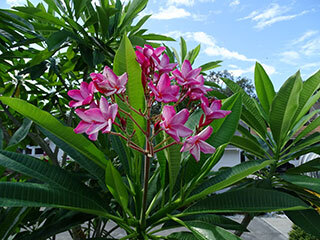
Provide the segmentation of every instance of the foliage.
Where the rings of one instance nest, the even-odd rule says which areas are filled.
[[[297,226],[295,225],[293,225],[292,229],[289,233],[289,240],[318,240],[320,239],[312,235],[307,233]]]
[[[319,111],[318,109],[308,112],[320,96],[319,92],[320,82],[320,70],[303,82],[299,71],[288,79],[276,94],[271,81],[262,66],[256,62],[255,73],[255,82],[256,90],[259,102],[252,98],[240,87],[235,83],[229,79],[223,77],[223,80],[230,89],[235,93],[241,94],[243,98],[243,108],[241,119],[245,123],[238,126],[238,130],[242,136],[234,136],[231,140],[231,144],[244,150],[248,159],[256,159],[261,161],[272,160],[270,166],[259,173],[257,181],[248,182],[245,186],[271,189],[275,189],[286,192],[301,199],[315,207],[319,206],[320,183],[317,179],[302,175],[303,173],[315,170],[309,163],[287,170],[281,167],[290,161],[296,159],[305,154],[313,152],[319,154],[319,148],[320,132],[314,131],[319,124],[319,117],[313,118]],[[319,232],[316,226],[309,222],[319,222],[320,218],[319,214],[315,210],[287,211],[286,214],[295,224],[319,237]],[[315,167],[319,165],[314,160]]]
[[[136,57],[130,40],[124,36],[114,59],[113,69],[106,67],[103,74],[97,73],[91,74],[94,85],[84,85],[78,90],[69,91],[69,95],[83,107],[75,110],[81,121],[74,132],[85,133],[96,142],[91,142],[84,136],[74,133],[70,127],[64,125],[50,114],[21,99],[5,97],[0,97],[1,101],[17,112],[30,119],[38,126],[42,133],[62,149],[81,167],[82,171],[77,171],[73,168],[61,168],[25,155],[1,150],[1,165],[33,178],[24,182],[0,182],[0,205],[13,208],[22,207],[54,207],[64,209],[68,214],[56,221],[49,222],[33,232],[23,232],[18,236],[28,236],[28,240],[44,232],[49,236],[65,230],[62,223],[71,220],[69,227],[79,224],[74,214],[82,213],[85,220],[95,216],[102,220],[102,225],[111,220],[126,232],[124,239],[158,239],[159,226],[165,223],[165,229],[175,228],[177,224],[190,230],[195,239],[212,239],[218,236],[223,239],[240,239],[223,229],[225,220],[215,213],[256,212],[309,209],[309,205],[297,197],[276,189],[238,188],[217,194],[216,192],[237,185],[241,181],[251,181],[247,177],[273,163],[273,160],[252,160],[222,171],[211,172],[212,167],[219,161],[227,144],[232,139],[242,112],[242,93],[236,94],[222,101],[216,100],[209,103],[205,96],[209,89],[204,86],[204,81],[199,69],[192,69],[190,62],[186,59],[180,68],[173,70],[176,65],[160,60],[162,48],[153,49],[150,45],[144,48],[136,47]],[[175,107],[185,99],[199,103],[190,108],[185,108],[176,114]],[[164,104],[161,113],[151,115],[151,106],[156,100]],[[168,236],[169,239],[189,239],[191,234],[184,232]],[[228,229],[239,230],[239,224],[228,224]],[[215,154],[199,154],[197,148],[206,153],[211,153],[216,148]],[[133,90],[142,88],[143,95],[138,94]],[[214,117],[210,111],[216,111],[220,117]],[[109,233],[103,233],[102,237],[110,237]],[[174,76],[175,82],[165,76]],[[85,91],[89,95],[78,95]],[[161,59],[167,59],[164,53]],[[199,215],[208,216],[199,219]],[[179,144],[183,144],[181,151]]]
[[[207,81],[212,82],[217,84],[219,86],[214,87],[214,90],[217,91],[221,92],[223,94],[228,97],[232,95],[233,93],[231,89],[226,86],[223,87],[223,83],[222,78],[226,78],[231,80],[240,86],[250,97],[257,98],[255,91],[255,88],[251,80],[245,77],[239,77],[235,78],[229,71],[225,70],[223,71],[219,71],[217,72],[213,71],[208,74],[206,78]]]

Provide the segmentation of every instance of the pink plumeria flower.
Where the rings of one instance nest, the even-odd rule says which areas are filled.
[[[213,131],[212,127],[210,126],[209,126],[203,130],[198,134],[194,136],[188,137],[185,141],[182,148],[181,148],[180,152],[184,152],[189,151],[198,163],[200,159],[200,152],[202,152],[206,154],[211,154],[215,152],[215,148],[209,144],[205,142],[211,135]]]
[[[136,46],[136,53],[138,64],[139,62],[143,69],[145,69],[152,65],[154,66],[154,61],[160,62],[159,57],[163,52],[166,48],[164,47],[159,47],[155,49],[151,46],[149,45],[145,45],[144,48],[140,47],[141,46]]]
[[[78,134],[81,133],[86,133],[89,137],[90,140],[96,141],[100,130],[102,133],[106,133],[111,132],[112,124],[115,120],[118,110],[118,105],[114,104],[110,105],[107,100],[102,96],[99,104],[99,108],[92,108],[88,110],[78,109],[76,110],[76,114],[82,119],[78,125],[73,131]]]
[[[179,90],[180,90],[179,86],[173,85],[171,85],[171,81],[169,76],[167,74],[163,74],[158,82],[156,88],[151,81],[148,85],[152,92],[155,97],[155,99],[159,102],[169,103],[170,102],[177,101],[179,97]]]
[[[120,94],[124,93],[126,89],[125,86],[127,84],[128,78],[127,73],[125,73],[118,77],[110,68],[106,66],[104,69],[103,74],[95,73],[91,73],[90,75],[96,88],[99,92],[103,93],[107,96],[109,96],[115,94]]]
[[[189,86],[193,84],[197,84],[196,78],[197,78],[201,71],[201,68],[193,69],[189,60],[185,60],[183,63],[180,71],[177,69],[172,72],[172,73],[176,78],[177,82],[182,86]]]
[[[208,99],[204,97],[202,97],[201,100],[201,107],[205,115],[206,119],[204,125],[210,124],[213,121],[211,120],[223,118],[230,114],[231,112],[232,111],[225,110],[221,110],[222,105],[221,100],[214,100],[210,105]]]
[[[164,106],[163,109],[162,114],[161,116],[162,120],[160,123],[160,127],[177,142],[181,141],[180,140],[180,137],[185,137],[190,136],[193,132],[193,131],[185,126],[184,125],[187,121],[189,116],[189,112],[186,108],[177,113],[176,112],[173,106]]]
[[[176,63],[170,63],[169,57],[165,54],[164,53],[160,62],[156,61],[155,62],[156,69],[158,70],[160,75],[164,74],[162,73],[167,73],[172,71],[178,64]]]
[[[95,89],[93,84],[91,81],[89,84],[86,82],[82,82],[80,86],[80,90],[72,90],[68,91],[68,95],[73,99],[76,101],[70,101],[69,106],[72,107],[77,107],[90,104],[93,102],[93,98]]]
[[[189,88],[187,93],[189,96],[191,100],[197,100],[201,99],[204,95],[206,95],[208,91],[212,91],[212,89],[204,86],[204,79],[203,75],[199,75],[195,80],[195,83],[191,85],[189,85]]]

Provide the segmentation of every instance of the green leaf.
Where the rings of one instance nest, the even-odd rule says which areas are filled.
[[[169,180],[170,196],[172,195],[173,189],[175,185],[180,169],[181,157],[181,151],[180,153],[181,146],[177,144],[165,149],[164,152],[165,155],[168,163],[169,175]],[[167,143],[168,144],[174,140],[170,139]]]
[[[275,97],[272,104],[270,111],[270,127],[275,141],[281,148],[283,141],[291,127],[294,121],[293,118],[297,110],[299,103],[299,95],[302,88],[302,81],[300,76],[300,72],[298,72],[292,76],[284,83]]]
[[[127,209],[128,203],[128,193],[125,185],[124,184],[120,174],[114,167],[110,161],[109,161],[107,166],[106,169],[105,180],[106,178],[106,184],[108,188],[111,193],[121,206],[125,209]]]
[[[133,20],[138,14],[140,12],[146,7],[148,0],[135,0],[131,1],[128,9],[123,20],[119,29],[125,28],[129,22]]]
[[[30,67],[36,66],[37,65],[48,59],[55,53],[54,51],[50,51],[47,49],[44,50],[39,52],[35,55],[33,57],[31,61],[27,63],[29,64],[29,68]]]
[[[254,74],[254,78],[256,91],[261,104],[265,112],[268,114],[273,100],[276,94],[272,83],[270,79],[265,71],[263,67],[260,63],[256,62]]]
[[[56,25],[64,27],[65,26],[64,22],[59,19],[60,18],[55,17],[49,13],[46,12],[38,8],[30,7],[14,7],[12,8],[18,11],[26,14],[30,17],[41,20],[44,20],[48,22],[49,23],[56,24]]]
[[[138,31],[141,27],[152,15],[150,14],[151,15],[146,15],[142,17],[134,27],[132,27],[132,29],[130,31],[130,37],[134,32],[135,34],[137,30]]]
[[[209,214],[201,214],[199,215],[191,215],[183,217],[181,217],[181,220],[185,222],[186,221],[200,221],[205,222],[209,224],[218,226],[227,229],[231,230],[235,230],[248,231],[244,226],[239,223],[221,215]],[[172,221],[168,221],[161,227],[165,229],[168,228],[172,228],[179,227],[180,225],[174,221],[170,220]]]
[[[180,43],[181,59],[181,63],[183,63],[186,57],[187,51],[187,46],[185,41],[183,37],[180,37]]]
[[[201,45],[199,44],[198,46],[191,51],[189,57],[187,58],[190,62],[192,66],[194,62],[198,55],[199,54]]]
[[[318,193],[319,195],[320,193],[320,179],[316,178],[309,177],[304,175],[295,175],[283,174],[285,175],[281,175],[281,178],[290,183],[296,185],[300,187],[305,188]]]
[[[257,114],[259,111],[253,99],[237,84],[231,80],[226,78],[222,78],[222,79],[231,90],[235,93],[240,92],[240,93],[242,97],[242,101],[245,108],[242,109],[242,114],[241,119],[244,115],[245,117],[245,122],[256,131],[259,135],[263,137],[266,135],[267,129],[265,122],[265,121],[261,115]]]
[[[32,121],[26,118],[23,121],[22,125],[20,127],[13,135],[10,139],[10,140],[7,147],[9,147],[15,145],[19,143],[23,140],[25,139],[25,138],[28,134],[32,124]]]
[[[252,139],[247,138],[235,135],[234,135],[231,140],[230,143],[235,146],[240,148],[261,158],[264,158],[265,156],[265,152],[257,142],[252,140]]]
[[[76,18],[79,18],[80,14],[81,14],[83,9],[86,5],[88,1],[89,0],[75,0],[74,2],[73,0],[74,6],[74,10]]]
[[[294,168],[292,168],[288,169],[286,173],[291,174],[298,174],[308,172],[320,171],[320,158],[316,158],[301,165]]]
[[[242,189],[230,191],[224,193],[211,196],[205,199],[198,202],[192,206],[187,209],[184,213],[184,215],[199,214],[209,213],[228,212],[267,212],[289,210],[301,210],[310,208],[306,203],[299,199],[286,193],[274,190],[270,190],[254,188],[250,188],[246,189]]]
[[[82,167],[88,171],[93,177],[97,179],[100,185],[103,189],[106,189],[105,184],[105,173],[104,169],[93,161],[91,161],[86,157],[74,148],[50,132],[40,127],[40,131],[47,137],[57,146],[67,154],[76,162]]]
[[[223,61],[218,60],[220,61],[215,61],[209,62],[200,66],[202,72],[204,72],[220,66],[222,65],[218,65]]]
[[[2,220],[0,227],[0,239],[11,239],[8,237],[12,234],[13,234],[17,227],[24,218],[28,213],[30,210],[30,208],[22,207],[14,207],[6,209],[5,215]]]
[[[254,173],[258,171],[271,164],[274,161],[268,160],[270,161],[259,162],[261,161],[249,161],[241,163],[235,166],[222,171],[215,176],[206,181],[201,185],[197,187],[197,188],[194,192],[195,195],[192,196],[191,199],[199,199],[207,195],[215,192],[230,186],[235,183],[241,180],[249,175]]]
[[[129,102],[135,109],[139,111],[139,109],[144,110],[145,104],[144,92],[141,80],[141,70],[140,66],[136,60],[136,56],[133,48],[131,44],[129,39],[124,35],[120,44],[120,46],[115,56],[114,63],[114,72],[119,76],[126,72],[128,75],[128,82],[126,88],[126,92],[128,96]],[[132,111],[128,110],[132,115],[132,116],[136,121],[143,129],[147,129],[144,127],[146,126],[145,119],[141,116]],[[140,146],[143,146],[145,141],[145,136],[137,126],[134,126],[138,139]]]
[[[302,210],[298,211],[286,211],[285,213],[289,218],[292,222],[301,228],[305,231],[319,238],[320,238],[320,230],[319,228],[320,216],[318,212],[314,210]]]
[[[106,166],[107,162],[104,155],[100,150],[96,148],[94,144],[81,135],[74,133],[72,128],[65,126],[47,112],[41,110],[29,103],[20,99],[13,98],[7,97],[0,97],[0,99],[2,102],[21,114],[30,119],[62,140],[74,148],[101,167],[103,168]]]
[[[97,9],[99,23],[103,39],[107,39],[108,37],[109,18],[106,13],[103,7],[97,6],[96,7],[96,11]]]
[[[204,240],[241,240],[240,238],[229,232],[218,226],[215,226],[202,221],[188,221],[184,223],[188,226],[189,230],[199,239]]]
[[[312,145],[320,142],[320,133],[318,132],[316,132],[311,135],[301,140],[297,143],[295,144],[293,148],[290,149],[290,152],[298,151],[304,149],[306,147],[312,146]]]
[[[300,140],[308,134],[315,129],[320,126],[320,116],[319,116],[304,128],[293,141],[294,143],[299,141]]]
[[[166,237],[170,240],[198,240],[198,238],[194,236],[191,232],[185,232],[181,231],[183,232],[175,232]]]
[[[97,203],[89,196],[78,193],[50,187],[46,185],[34,183],[24,183],[4,182],[0,182],[0,206],[13,207],[53,207],[69,209],[97,215],[104,216],[108,215],[104,207],[103,207]]]
[[[0,151],[0,164],[5,167],[14,171],[16,171],[25,175],[39,180],[56,188],[60,188],[68,191],[86,195],[94,199],[98,202],[102,202],[101,198],[93,191],[81,183],[80,180],[69,173],[65,170],[53,165],[51,165],[45,162],[27,155],[16,153],[4,151]]]
[[[82,224],[88,221],[94,217],[93,215],[86,214],[79,212],[70,211],[63,209],[58,210],[60,211],[55,212],[55,213],[54,217],[48,218],[46,219],[45,223],[36,229],[31,232],[30,231],[27,235],[23,234],[22,234],[20,238],[19,235],[15,236],[15,240],[26,240],[43,239],[47,239],[59,233],[64,232],[71,229],[71,228],[80,224]]]
[[[61,30],[56,32],[55,32],[49,36],[49,37],[46,41],[48,48],[49,51],[59,48],[69,37],[71,37],[75,39],[79,38],[77,37],[72,33],[64,29]]]
[[[156,34],[147,34],[140,36],[145,40],[161,41],[174,41],[176,40],[172,38],[164,35]]]
[[[320,96],[320,92],[318,91],[315,95],[314,93],[318,90],[319,90],[320,84],[320,70],[313,75],[304,82],[303,85],[300,95],[299,100],[299,105],[295,115],[294,118],[297,121],[309,111],[310,107],[314,105],[314,103],[318,100]]]
[[[240,94],[235,94],[224,101],[221,109],[224,110],[231,110],[231,113],[227,116],[225,118],[221,119],[214,120],[211,124],[211,127],[212,125],[214,131],[212,135],[208,140],[207,142],[212,145],[216,148],[230,141],[236,130],[239,122],[242,110],[242,98]]]

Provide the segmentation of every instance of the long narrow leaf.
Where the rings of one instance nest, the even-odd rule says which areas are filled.
[[[257,62],[256,62],[254,74],[254,78],[256,91],[261,104],[266,113],[268,114],[274,97],[276,96],[273,85],[270,79],[262,66],[262,65]]]
[[[280,146],[282,146],[282,141],[286,136],[293,123],[294,119],[293,118],[297,110],[299,102],[299,95],[302,88],[302,82],[299,71],[291,77],[284,83],[274,99],[270,111],[270,126],[275,142]]]
[[[47,112],[41,110],[29,103],[20,99],[5,97],[0,97],[0,100],[4,103],[26,117],[30,118],[32,120],[37,124],[44,128],[59,138],[67,143],[71,146],[103,168],[106,166],[107,159],[106,161],[104,154],[100,150],[95,147],[95,145],[88,140],[83,136],[73,132],[72,128],[65,126]]]

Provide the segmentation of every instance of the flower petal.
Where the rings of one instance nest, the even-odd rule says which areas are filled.
[[[80,120],[80,122],[74,130],[75,133],[78,134],[86,132],[87,130],[91,125],[91,123],[87,122],[82,120],[81,122]]]
[[[200,147],[201,152],[208,154],[214,153],[215,152],[215,148],[206,142],[202,140],[201,141],[200,139],[198,144]]]
[[[197,143],[190,151],[190,152],[198,163],[199,159],[200,161],[200,148]]]
[[[163,107],[162,114],[162,119],[166,120],[164,121],[169,121],[176,113],[176,112],[173,106],[171,106],[167,105]]]
[[[199,139],[204,141],[210,137],[213,131],[213,128],[210,126],[207,127],[203,130],[197,135],[199,138]]]
[[[189,111],[186,109],[182,109],[181,111],[176,114],[171,118],[169,123],[172,124],[176,125],[179,124],[185,124],[189,117]]]

